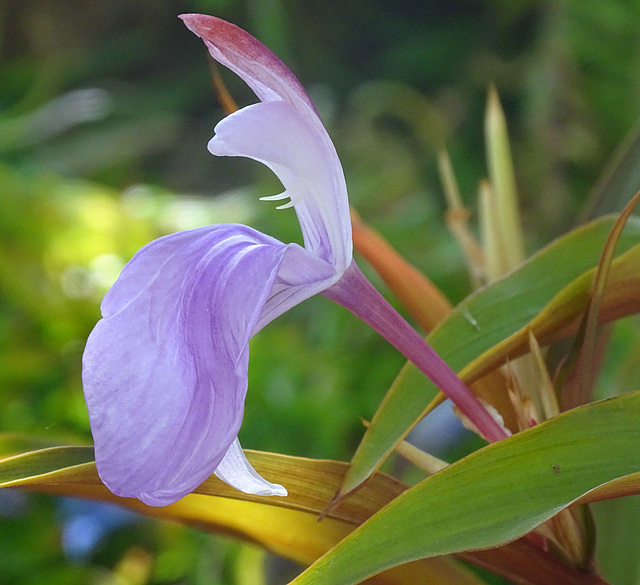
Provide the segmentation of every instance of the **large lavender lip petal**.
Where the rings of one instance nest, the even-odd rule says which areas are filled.
[[[296,244],[287,245],[245,226],[230,224],[177,233],[152,242],[133,257],[103,301],[103,317],[89,337],[83,359],[83,382],[95,443],[98,472],[105,483],[116,495],[137,497],[151,505],[166,505],[189,493],[215,470],[236,437],[242,420],[247,383],[249,339],[255,330],[322,287],[317,268],[325,265]],[[292,276],[291,266],[299,267]]]

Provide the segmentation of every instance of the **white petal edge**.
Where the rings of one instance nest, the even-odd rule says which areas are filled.
[[[229,448],[224,457],[214,472],[217,477],[232,487],[247,494],[263,496],[287,496],[288,492],[282,485],[271,483],[260,476],[248,461],[237,438],[236,438]]]

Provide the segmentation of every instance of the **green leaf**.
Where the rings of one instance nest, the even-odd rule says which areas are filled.
[[[347,463],[328,460],[319,460],[247,450],[246,455],[258,472],[273,481],[286,484],[288,494],[287,498],[256,496],[238,491],[212,475],[197,488],[193,493],[245,500],[319,515],[340,484],[348,467]],[[53,485],[64,487],[64,494],[70,496],[82,496],[86,486],[97,486],[105,490],[95,468],[93,446],[50,446],[40,448],[42,442],[25,440],[16,443],[14,439],[0,435],[0,487],[37,487]],[[362,490],[328,517],[352,525],[358,525],[406,489],[406,485],[387,474],[377,473]],[[20,445],[32,450],[15,454],[15,447]],[[131,502],[130,498],[118,498],[123,502]],[[8,455],[4,456],[2,450],[6,445]]]
[[[22,488],[46,493],[112,502],[150,517],[177,522],[205,530],[229,534],[261,545],[277,554],[308,565],[334,546],[355,528],[404,491],[406,486],[386,475],[377,473],[357,492],[332,511],[320,523],[318,519],[343,479],[348,464],[332,461],[312,460],[247,450],[247,456],[260,473],[287,486],[290,495],[285,498],[268,498],[248,495],[234,490],[213,476],[202,484],[196,492],[168,507],[149,507],[136,499],[115,497],[99,480],[93,461],[89,461],[93,452],[90,446],[52,446],[48,441],[2,434],[0,438],[0,487]],[[584,585],[582,572],[561,562],[552,555],[522,539],[498,548],[460,553],[458,557],[518,583],[536,585],[560,582],[566,585]],[[480,585],[481,581],[450,557],[439,557],[400,566],[377,576],[375,580],[379,585],[422,584]],[[640,492],[640,474],[635,474],[591,491],[581,501],[587,502]],[[16,455],[16,447],[27,450]]]
[[[612,216],[597,220],[558,239],[532,257],[519,268],[501,279],[471,295],[454,310],[427,339],[434,349],[468,382],[476,379],[480,371],[471,372],[465,368],[482,355],[527,327],[560,292],[598,265],[602,250],[616,219]],[[423,415],[430,402],[438,396],[438,389],[409,362],[402,370],[382,402],[352,460],[352,464],[340,492],[341,496],[355,489],[375,471],[397,444]],[[640,220],[631,218],[618,243],[616,255],[621,254],[640,242]],[[501,355],[503,360],[513,348],[506,348]],[[579,284],[588,291],[589,280]]]
[[[558,380],[562,380],[562,402],[565,409],[589,402],[592,398],[597,372],[595,365],[599,361],[597,355],[599,323],[605,300],[605,296],[610,280],[615,280],[615,274],[613,279],[609,278],[611,270],[614,264],[613,259],[618,240],[630,216],[640,199],[640,191],[629,202],[616,222],[605,245],[591,288],[589,302],[582,319],[573,354],[569,355],[565,369],[567,376],[561,373]],[[629,293],[630,301],[638,300],[635,287]],[[636,265],[634,273],[640,272]]]
[[[0,471],[0,487],[10,487],[18,484],[26,478],[35,478],[58,472],[58,470],[66,470],[67,474],[71,470],[93,462],[94,456],[93,448],[85,446],[57,446],[46,448],[30,453],[11,456],[1,460]]]
[[[601,503],[593,507],[598,530],[598,564],[604,576],[617,585],[638,585],[640,573],[640,532],[637,528],[640,524],[640,497],[636,497],[617,499]]]
[[[564,338],[577,332],[585,312],[588,310],[592,295],[593,285],[598,269],[594,268],[581,275],[565,287],[539,312],[537,316],[520,329],[473,360],[459,372],[460,377],[467,381],[475,380],[503,364],[506,360],[526,353],[528,345],[528,338],[530,331],[541,346]],[[637,293],[640,282],[640,245],[636,245],[617,257],[611,264],[599,312],[598,323],[605,323],[640,311],[640,297]]]
[[[261,452],[246,452],[249,458],[260,473],[287,485],[289,496],[285,498],[252,496],[233,489],[214,476],[205,481],[196,491],[172,505],[164,507],[149,507],[136,499],[115,497],[99,480],[93,460],[93,446],[51,446],[50,442],[32,438],[0,434],[0,487],[21,487],[46,493],[108,501],[157,519],[176,521],[202,529],[231,535],[261,545],[275,553],[306,565],[311,563],[336,544],[358,525],[404,490],[404,484],[384,474],[377,474],[367,486],[345,506],[319,523],[318,517],[337,488],[348,465],[341,462],[305,459]],[[482,580],[453,558],[443,558],[413,563],[390,571],[372,581],[378,585],[411,585],[418,582],[428,585],[485,585]]]
[[[420,483],[401,495],[344,539],[340,544],[293,581],[291,585],[351,585],[392,566],[418,559],[497,546],[524,535],[590,491],[606,483],[640,471],[640,442],[638,438],[638,421],[640,417],[640,391],[572,410],[506,440],[487,446]]]

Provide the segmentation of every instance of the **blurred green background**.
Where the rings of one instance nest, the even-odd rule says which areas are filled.
[[[315,100],[343,160],[353,207],[457,302],[471,291],[462,256],[444,224],[445,207],[434,157],[436,147],[447,144],[467,204],[473,212],[478,181],[485,176],[483,118],[487,86],[497,86],[509,121],[527,240],[531,252],[587,216],[621,208],[640,186],[635,129],[640,113],[640,0],[449,0],[323,0],[315,3],[290,0],[0,0],[0,430],[73,441],[91,440],[79,374],[84,341],[99,316],[99,300],[132,254],[149,240],[172,231],[226,221],[245,222],[287,241],[301,239],[293,211],[275,212],[273,204],[257,202],[259,196],[278,192],[277,180],[255,162],[209,156],[205,146],[222,112],[212,87],[210,66],[204,46],[176,18],[181,12],[209,12],[242,26],[268,45],[293,69]],[[404,360],[367,327],[324,298],[313,298],[269,326],[253,340],[249,392],[241,438],[245,447],[312,457],[349,459],[362,433],[360,418],[369,418]],[[14,492],[0,492],[0,583],[201,584],[260,585],[262,557],[256,550],[223,538],[119,514],[101,507]],[[634,389],[638,367],[636,322],[628,319],[614,336],[614,352],[606,379],[625,390]],[[629,156],[612,183],[599,181],[606,166],[625,139]],[[241,105],[254,99],[241,80],[222,72],[232,94]],[[637,583],[627,570],[616,583]],[[273,583],[283,582],[283,569],[277,565]]]

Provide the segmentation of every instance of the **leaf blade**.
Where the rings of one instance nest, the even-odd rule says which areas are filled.
[[[85,462],[92,452],[92,447],[57,446],[59,451],[66,451],[66,467],[56,469],[50,464],[54,459],[47,455],[49,466],[39,465],[38,475],[28,475],[35,467],[33,461],[23,468],[22,479],[15,462],[21,458],[28,460],[41,456],[43,441],[21,439],[19,444],[35,449],[15,457],[16,441],[0,434],[0,476],[4,485],[57,495],[71,496],[111,502],[154,518],[182,523],[204,530],[223,533],[260,544],[271,551],[304,564],[310,564],[375,512],[374,508],[390,502],[397,490],[403,488],[392,483],[392,489],[384,482],[373,491],[378,500],[365,487],[360,493],[368,503],[376,502],[368,508],[352,502],[350,509],[344,502],[330,517],[318,523],[318,515],[324,510],[347,464],[337,462],[315,461],[265,453],[247,452],[248,457],[261,474],[283,474],[273,478],[288,484],[287,476],[294,465],[301,464],[300,476],[308,478],[311,497],[301,498],[299,480],[294,481],[290,494],[297,502],[287,502],[287,498],[264,498],[246,495],[231,489],[215,478],[198,488],[204,493],[190,495],[169,507],[160,508],[147,506],[135,499],[116,497],[100,483],[93,462]],[[521,584],[546,585],[550,582],[560,582],[570,585],[584,585],[584,574],[561,563],[552,556],[534,547],[524,539],[496,549],[466,552],[456,556]],[[475,577],[448,556],[404,565],[376,577],[372,582],[386,585],[413,584],[417,582],[440,585],[449,582],[459,585],[480,585]],[[626,494],[640,492],[640,480],[625,481],[611,483],[610,493],[605,489],[594,490],[585,496],[585,502]],[[8,460],[14,468],[12,480],[3,471]],[[376,483],[382,474],[376,474],[367,484]],[[330,471],[322,480],[321,470],[328,467]],[[319,481],[327,481],[327,485],[316,489]]]
[[[431,345],[467,383],[477,380],[507,356],[516,353],[520,343],[524,349],[528,340],[527,326],[568,286],[582,278],[580,286],[587,286],[588,272],[597,266],[601,252],[616,218],[612,216],[599,219],[560,238],[536,254],[515,271],[473,294],[460,304],[434,331],[427,339]],[[412,364],[406,363],[381,403],[352,459],[352,465],[339,492],[339,498],[355,489],[373,473],[412,427],[427,413],[430,406],[439,402],[438,389],[422,376]],[[631,218],[615,252],[619,256],[640,242],[640,220]],[[523,338],[515,343],[512,337],[520,332]],[[542,343],[541,335],[535,337]]]
[[[360,496],[320,523],[317,518],[335,491],[348,464],[332,461],[313,460],[259,452],[247,452],[248,457],[259,472],[287,483],[290,495],[286,498],[267,498],[244,494],[231,488],[214,476],[207,480],[193,493],[172,505],[164,507],[149,507],[136,499],[116,497],[100,482],[93,460],[93,448],[89,446],[50,446],[50,441],[0,435],[0,487],[20,487],[54,495],[72,496],[114,503],[153,518],[178,522],[204,530],[226,534],[256,543],[275,553],[305,565],[310,564],[341,540],[359,524],[405,489],[404,485],[389,476],[378,474]],[[419,582],[429,585],[452,583],[463,585],[485,585],[482,580],[453,558],[443,558],[413,563],[384,573],[371,580],[372,585],[408,585]],[[34,447],[33,451],[14,453],[18,447]]]
[[[498,546],[522,536],[589,492],[607,483],[638,472],[640,457],[637,424],[640,414],[640,391],[572,410],[531,429],[480,450],[409,489],[343,540],[340,544],[293,581],[290,585],[328,585],[339,581],[342,585],[350,585],[391,566],[421,558]]]

